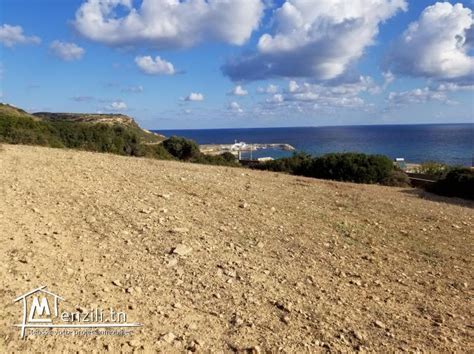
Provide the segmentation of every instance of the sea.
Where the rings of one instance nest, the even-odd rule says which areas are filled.
[[[298,152],[305,152],[316,156],[332,152],[360,152],[370,154],[383,154],[393,159],[398,158],[404,158],[407,163],[420,163],[428,161],[436,161],[453,165],[473,166],[474,160],[474,122],[464,124],[434,124],[412,125],[382,125],[348,126],[306,127],[263,128],[215,129],[183,130],[158,130],[157,132],[166,136],[180,136],[195,140],[199,144],[231,144],[235,141],[249,143],[286,143],[292,145]],[[277,158],[291,156],[292,152],[270,149],[262,149],[252,153],[252,158],[265,157]]]

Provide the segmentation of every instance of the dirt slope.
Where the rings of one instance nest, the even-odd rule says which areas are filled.
[[[412,191],[393,188],[328,182],[273,173],[196,165],[36,147],[4,146],[0,162],[0,351],[117,350],[205,351],[282,350],[287,352],[356,350],[473,351],[472,305],[473,207],[472,203],[433,197],[424,200]],[[21,322],[21,306],[13,301],[17,296],[43,285],[66,299],[65,306],[73,309],[112,306],[127,311],[129,321],[144,323],[128,337],[106,336],[71,337],[49,336],[28,336],[26,340],[19,340],[19,329],[11,325]]]

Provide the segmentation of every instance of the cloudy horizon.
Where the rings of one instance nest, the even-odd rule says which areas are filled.
[[[473,121],[474,57],[474,22],[471,1],[341,0],[322,0],[315,2],[304,0],[200,0],[188,1],[166,0],[75,0],[66,2],[25,0],[4,0],[0,23],[1,56],[0,61],[1,101],[32,111],[104,112],[129,114],[147,129],[304,126],[382,124],[458,123]]]

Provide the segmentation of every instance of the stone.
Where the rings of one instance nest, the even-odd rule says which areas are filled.
[[[170,344],[174,341],[176,337],[172,332],[168,332],[168,333],[162,336],[161,339]]]
[[[169,231],[172,233],[185,233],[189,232],[189,229],[184,227],[177,227],[179,228],[174,228]]]
[[[245,203],[241,203],[239,206],[240,208],[245,209],[249,208],[250,205],[249,204],[244,202]]]
[[[186,245],[182,244],[178,244],[173,250],[173,253],[178,255],[181,256],[185,256],[191,254],[193,250],[192,248]]]
[[[375,322],[374,320],[374,324],[378,327],[384,329],[386,328],[386,325],[382,322],[380,320],[376,320]]]
[[[132,347],[138,347],[140,346],[140,342],[137,340],[132,340],[127,343]]]

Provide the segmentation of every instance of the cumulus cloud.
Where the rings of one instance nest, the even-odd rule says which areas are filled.
[[[137,56],[135,59],[135,63],[142,72],[148,75],[174,75],[176,72],[173,64],[163,59],[159,56],[156,56],[154,59],[150,56]]]
[[[128,109],[128,108],[125,102],[121,101],[112,101],[112,102],[104,107],[105,110],[108,111],[118,112],[119,111],[124,111]]]
[[[278,86],[271,84],[270,84],[266,87],[258,87],[257,89],[257,93],[264,94],[273,94],[277,93],[279,89]]]
[[[228,106],[228,110],[234,113],[243,113],[243,109],[241,107],[237,102],[233,101],[234,102],[230,102]]]
[[[473,48],[474,36],[474,21],[472,11],[459,3],[454,5],[447,2],[438,2],[424,10],[417,21],[410,24],[408,28],[393,46],[388,58],[388,64],[394,72],[411,76],[424,77],[440,80],[461,81],[474,82],[474,57],[469,55],[469,51]]]
[[[320,0],[316,1],[298,0],[287,0],[275,13],[273,34],[263,34],[258,41],[257,50],[252,54],[242,56],[229,61],[223,68],[223,72],[234,80],[256,80],[274,77],[310,77],[320,80],[326,80],[333,79],[343,74],[350,65],[362,56],[365,48],[373,43],[375,38],[378,33],[380,24],[394,15],[400,10],[405,10],[407,6],[406,0]]]
[[[0,43],[7,47],[12,47],[18,44],[41,44],[41,39],[36,36],[26,36],[23,32],[23,28],[20,26],[15,26],[4,24],[0,28]]]
[[[231,95],[238,96],[244,96],[248,95],[248,91],[244,89],[241,85],[236,85],[230,93]]]
[[[266,102],[269,103],[282,103],[284,100],[284,96],[281,94],[275,94],[269,98],[267,98]]]
[[[203,101],[204,99],[204,95],[200,93],[197,93],[193,92],[184,98],[185,101],[198,102]]]
[[[139,43],[159,48],[189,47],[205,40],[215,40],[237,45],[245,43],[257,27],[263,14],[264,6],[263,1],[257,0],[143,0],[139,7],[134,7],[134,0],[86,0],[77,11],[74,23],[76,29],[84,36],[92,40],[110,45],[125,46]]]
[[[340,83],[336,81],[331,81],[323,84],[304,82],[306,81],[298,82],[294,80],[289,81],[288,88],[281,93],[274,94],[265,100],[265,105],[274,105],[278,106],[287,105],[301,108],[302,105],[320,108],[323,107],[332,108],[347,108],[366,109],[372,106],[359,96],[362,94],[378,94],[381,88],[376,84],[371,77],[361,76],[349,82]]]
[[[50,50],[54,55],[63,60],[68,61],[80,60],[83,56],[85,54],[85,50],[74,43],[60,42],[62,41],[54,40],[50,45]]]

